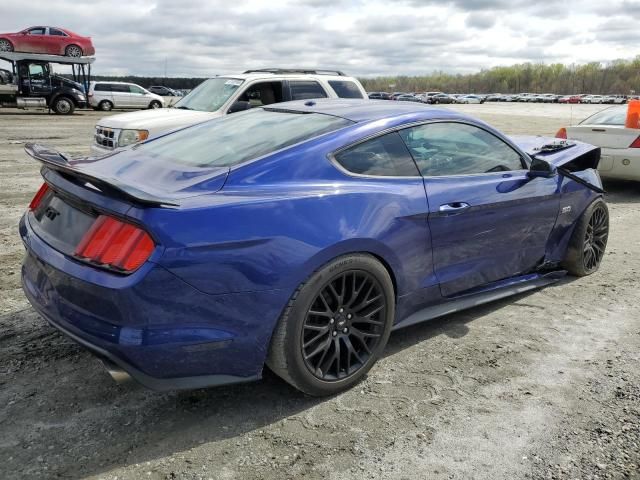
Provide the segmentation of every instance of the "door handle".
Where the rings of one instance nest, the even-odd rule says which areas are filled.
[[[453,203],[444,204],[439,207],[439,211],[443,213],[461,213],[470,207],[469,203],[463,202],[451,202]]]

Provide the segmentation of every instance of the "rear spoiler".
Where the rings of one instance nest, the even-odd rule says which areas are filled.
[[[40,162],[47,168],[89,183],[101,191],[107,191],[136,203],[147,206],[179,206],[175,203],[155,196],[137,189],[112,178],[99,177],[83,171],[77,167],[89,161],[80,159],[75,161],[69,156],[58,151],[50,147],[33,143],[27,143],[24,148],[26,153],[34,159]]]

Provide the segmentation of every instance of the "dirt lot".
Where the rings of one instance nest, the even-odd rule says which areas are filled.
[[[363,478],[408,479],[577,479],[640,478],[640,310],[638,303],[640,264],[640,187],[631,183],[606,183],[612,220],[609,248],[600,272],[588,278],[563,280],[560,284],[407,329],[392,335],[385,356],[358,387],[334,398],[319,400],[303,396],[267,372],[262,382],[216,389],[159,394],[133,386],[117,386],[93,357],[45,324],[29,306],[18,285],[23,250],[16,228],[20,216],[41,182],[37,165],[23,154],[23,142],[33,140],[53,144],[72,154],[86,154],[94,123],[102,115],[85,111],[67,118],[0,109],[0,417],[0,478],[213,479]],[[472,113],[509,133],[554,134],[557,128],[597,110],[600,106],[489,104],[453,107]]]

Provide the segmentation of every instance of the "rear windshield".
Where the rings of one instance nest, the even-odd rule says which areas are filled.
[[[584,120],[579,124],[592,125],[624,125],[627,112],[626,106],[622,108],[618,107],[609,108],[599,112]]]
[[[140,153],[176,164],[199,167],[228,167],[269,154],[292,145],[353,124],[353,122],[342,118],[316,113],[294,113],[287,111],[256,109],[219,118],[160,138],[134,148]]]

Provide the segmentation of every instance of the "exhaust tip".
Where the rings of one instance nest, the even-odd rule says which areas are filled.
[[[100,360],[107,371],[115,382],[119,384],[129,383],[132,379],[130,375],[124,370],[120,367],[114,363],[107,359],[101,358]]]

